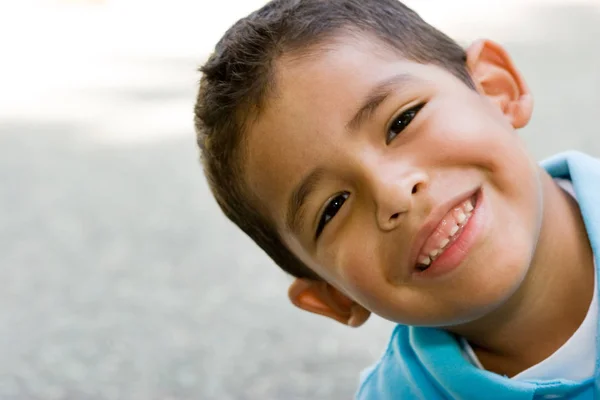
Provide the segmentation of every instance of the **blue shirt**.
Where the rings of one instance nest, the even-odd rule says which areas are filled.
[[[581,381],[560,380],[548,381],[518,381],[475,367],[463,357],[459,343],[454,335],[439,329],[398,325],[393,332],[385,353],[376,365],[363,373],[356,400],[417,399],[430,400],[441,399],[529,400],[538,399],[600,399],[600,361],[597,353],[594,378]],[[600,244],[600,160],[577,152],[569,152],[558,155],[542,164],[553,178],[571,179],[577,197],[597,266],[599,266]],[[600,342],[596,336],[596,348],[600,350]],[[597,270],[597,280],[600,275]]]

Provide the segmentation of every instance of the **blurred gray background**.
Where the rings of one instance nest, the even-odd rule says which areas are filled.
[[[149,2],[139,0],[27,1],[0,3],[0,360],[0,399],[221,399],[349,399],[355,390],[359,371],[377,359],[385,344],[392,325],[376,317],[358,331],[297,311],[286,300],[288,279],[264,254],[222,217],[208,191],[197,158],[191,113],[199,75],[195,72],[228,25],[265,2],[257,0],[235,1],[182,0]],[[510,50],[534,92],[536,105],[533,122],[522,133],[538,160],[561,150],[580,149],[600,157],[600,0],[531,1],[407,1],[426,18],[465,44],[483,35],[494,38]]]

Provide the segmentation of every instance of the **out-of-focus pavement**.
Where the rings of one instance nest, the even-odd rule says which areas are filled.
[[[363,328],[354,330],[296,311],[286,301],[287,277],[221,215],[208,192],[197,159],[192,122],[192,109],[198,76],[195,70],[227,26],[263,1],[106,1],[25,1],[0,4],[0,399],[219,399],[348,399],[355,389],[359,371],[378,357],[390,332],[390,323],[374,318]],[[536,96],[534,121],[522,133],[538,159],[563,149],[576,148],[600,157],[598,118],[600,107],[600,1],[417,1],[407,2],[464,44],[480,36],[494,37],[511,51]]]

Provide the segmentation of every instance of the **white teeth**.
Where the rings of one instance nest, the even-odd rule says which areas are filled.
[[[454,209],[454,217],[458,225],[453,225],[449,232],[448,237],[441,240],[437,248],[429,252],[428,256],[422,255],[418,260],[419,264],[429,266],[431,262],[441,255],[446,247],[461,228],[466,224],[467,220],[471,217],[474,206],[471,200],[468,200],[461,206]]]
[[[469,201],[465,204],[464,209],[466,212],[470,212],[473,211],[474,208],[471,202],[472,201]]]
[[[457,222],[460,224],[462,224],[464,223],[466,219],[466,215],[461,211],[458,211],[456,215]]]
[[[422,264],[429,265],[429,263],[437,258],[443,251],[445,247],[449,244],[450,240],[447,238],[441,241],[439,245],[439,248],[433,250],[429,253],[429,257],[422,256],[418,261]],[[455,226],[456,230],[458,230],[458,226]]]
[[[459,228],[457,225],[455,225],[451,228],[450,232],[450,236],[453,236],[458,232]]]

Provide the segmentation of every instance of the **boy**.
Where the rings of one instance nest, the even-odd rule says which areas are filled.
[[[527,153],[515,130],[528,124],[534,106],[528,87],[503,47],[485,39],[472,44],[466,51],[396,0],[275,0],[234,25],[225,35],[204,67],[195,113],[198,138],[206,174],[218,204],[230,218],[295,279],[288,292],[295,306],[358,328],[373,312],[398,324],[382,359],[363,376],[357,399],[475,399],[592,398],[599,395],[596,336],[598,320],[594,251],[600,244],[600,162],[577,152],[560,155],[539,168]]]

